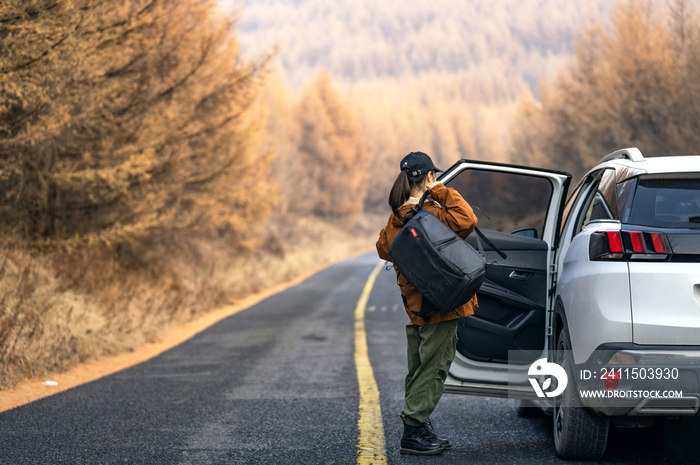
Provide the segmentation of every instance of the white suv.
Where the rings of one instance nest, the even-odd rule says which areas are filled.
[[[518,413],[525,416],[538,406],[553,417],[555,446],[559,457],[570,459],[594,459],[603,456],[610,426],[637,427],[650,425],[656,417],[699,419],[700,391],[700,156],[644,158],[638,149],[629,148],[608,155],[578,183],[565,203],[571,178],[567,173],[517,166],[462,160],[450,168],[440,179],[461,192],[477,213],[480,228],[498,248],[508,253],[506,261],[487,249],[488,267],[484,284],[478,294],[480,306],[473,316],[460,320],[458,352],[446,382],[446,392],[519,398]],[[528,372],[544,358],[563,367],[569,382],[561,396],[538,398]],[[551,384],[540,376],[544,390]],[[475,237],[467,240],[476,247]]]

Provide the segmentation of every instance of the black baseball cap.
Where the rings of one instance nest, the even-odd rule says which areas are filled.
[[[422,152],[411,152],[402,159],[400,163],[400,167],[402,171],[407,171],[408,176],[411,178],[417,178],[431,171],[442,172],[442,170],[436,168],[433,163],[432,159],[426,154]]]

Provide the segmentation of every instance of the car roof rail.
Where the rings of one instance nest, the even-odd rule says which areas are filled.
[[[618,150],[609,154],[602,159],[601,159],[599,163],[603,163],[609,161],[619,159],[626,159],[635,162],[643,161],[644,157],[639,149],[634,147]]]

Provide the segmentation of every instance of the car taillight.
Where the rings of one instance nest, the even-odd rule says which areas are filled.
[[[662,253],[666,254],[670,252],[667,239],[664,234],[658,233],[648,233],[651,237],[653,246],[656,253]]]
[[[609,245],[610,251],[612,253],[620,253],[624,252],[620,233],[616,231],[608,231],[606,233]]]
[[[643,233],[639,232],[630,232],[626,234],[628,234],[630,239],[632,249],[634,253],[646,253],[646,247],[644,243]]]
[[[604,232],[598,232],[591,234],[589,245],[589,256],[591,260],[611,260],[622,259],[624,255],[624,248],[622,242],[621,233],[618,231],[606,231]]]
[[[613,370],[607,372],[601,377],[603,381],[603,388],[606,390],[614,390],[618,388],[620,384],[621,378],[621,372],[617,372]]]
[[[589,245],[589,259],[594,260],[665,260],[671,255],[671,250],[665,234],[656,232],[628,231],[604,231],[591,234]]]

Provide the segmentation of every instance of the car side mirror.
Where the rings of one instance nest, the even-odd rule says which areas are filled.
[[[539,239],[539,237],[538,232],[536,228],[522,228],[524,229],[519,229],[511,232],[510,234],[537,239]]]

